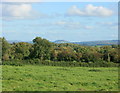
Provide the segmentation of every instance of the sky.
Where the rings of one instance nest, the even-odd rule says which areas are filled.
[[[116,2],[40,2],[32,3],[34,2],[29,3],[21,2],[23,3],[13,2],[5,2],[1,4],[0,5],[0,9],[2,9],[2,13],[0,19],[0,27],[3,29],[0,29],[2,32],[1,36],[6,38],[8,40],[12,40],[29,41],[33,40],[36,37],[41,37],[47,39],[51,41],[60,40],[74,41],[78,42],[85,41],[108,40],[114,40],[118,39],[118,3]]]

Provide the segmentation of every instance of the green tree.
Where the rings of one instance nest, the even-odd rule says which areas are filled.
[[[10,57],[16,59],[24,59],[28,57],[30,53],[31,44],[24,42],[18,42],[20,43],[15,43],[12,47],[10,53]]]
[[[50,55],[52,43],[45,39],[43,39],[40,37],[36,37],[33,41],[34,44],[32,50],[31,48],[31,52],[30,57],[37,58],[39,58],[41,60],[50,60]]]
[[[9,58],[8,52],[10,48],[10,45],[4,37],[2,39],[2,59],[4,60],[8,60]]]

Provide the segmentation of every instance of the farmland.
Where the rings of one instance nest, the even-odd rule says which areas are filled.
[[[11,66],[5,65],[3,66],[2,67],[2,76],[3,74],[2,81],[2,90],[5,91],[118,91],[118,68],[116,67],[107,67],[109,68],[103,67],[96,68],[90,67],[67,67],[49,66],[40,66],[34,65],[16,66]]]

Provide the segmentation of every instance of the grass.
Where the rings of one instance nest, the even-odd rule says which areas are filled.
[[[98,68],[80,67],[63,67],[45,66],[26,65],[24,66],[10,66],[6,65],[1,67],[3,72],[2,71],[3,76],[2,83],[2,90],[5,91],[118,91],[118,68],[113,67],[109,68],[102,68],[104,67]]]

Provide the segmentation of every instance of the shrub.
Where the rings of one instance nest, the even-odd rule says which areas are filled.
[[[3,60],[2,65],[6,65],[19,66],[23,66],[24,64],[20,61],[4,61]]]
[[[38,65],[44,65],[53,66],[57,66],[72,67],[117,67],[120,65],[117,63],[109,62],[101,61],[96,62],[98,61],[94,62],[80,62],[66,61],[68,62],[62,61],[56,61],[58,62],[54,61],[50,61],[48,60],[44,61],[40,61],[40,59],[31,59],[29,60],[17,60],[3,61],[2,65],[8,65],[21,66],[26,64],[27,66],[27,64]]]

